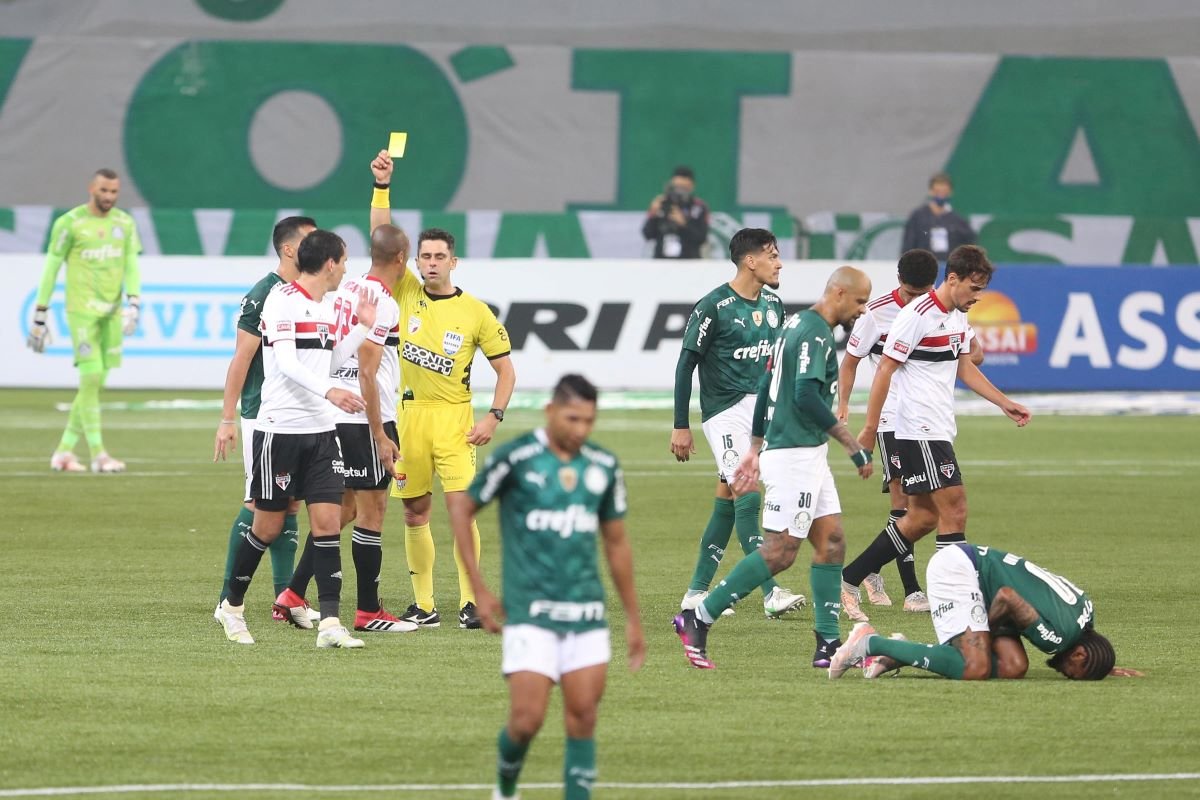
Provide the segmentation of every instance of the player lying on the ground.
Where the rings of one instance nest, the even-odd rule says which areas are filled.
[[[1092,600],[1072,582],[1018,556],[989,547],[960,543],[934,553],[927,568],[927,585],[938,646],[879,636],[868,623],[857,624],[844,645],[834,654],[829,667],[830,679],[838,678],[854,665],[863,664],[867,678],[909,665],[955,679],[1022,678],[1028,670],[1028,658],[1018,638],[1023,637],[1051,657],[1046,664],[1072,680],[1100,680],[1114,671],[1115,653],[1109,640],[1095,631]]]

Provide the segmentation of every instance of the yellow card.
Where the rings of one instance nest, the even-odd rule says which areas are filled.
[[[407,139],[407,132],[391,132],[389,142],[388,149],[389,155],[393,158],[403,158]]]

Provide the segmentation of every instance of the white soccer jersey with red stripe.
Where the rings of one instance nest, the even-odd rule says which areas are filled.
[[[383,347],[380,364],[376,374],[382,422],[396,422],[396,407],[398,399],[400,372],[398,344],[399,340],[399,308],[390,291],[382,282],[369,276],[344,279],[336,294],[335,308],[338,312],[340,341],[358,321],[357,314],[358,290],[365,286],[378,301],[376,322],[366,339]],[[358,394],[360,393],[358,354],[354,353],[332,375],[338,386]],[[340,410],[335,411],[337,424],[368,424],[365,412],[349,414]]]
[[[869,357],[871,363],[877,367],[893,323],[903,304],[898,289],[874,299],[868,304],[867,311],[856,321],[847,343],[846,353],[860,358]],[[894,430],[896,406],[896,386],[893,380],[880,415],[878,428],[878,432],[889,432]]]
[[[263,304],[260,323],[263,347],[264,380],[261,406],[255,425],[257,430],[280,433],[316,433],[335,429],[335,407],[330,402],[287,378],[279,369],[274,349],[276,342],[291,340],[295,342],[297,358],[301,365],[331,388],[336,385],[330,377],[333,349],[336,343],[337,319],[334,304],[334,293],[327,293],[321,302],[315,302],[298,283],[281,283],[271,290]]]
[[[968,352],[974,334],[963,311],[944,309],[933,291],[899,310],[891,326],[882,354],[904,363],[893,375],[893,386],[897,395],[894,426],[896,439],[953,441],[957,431],[954,410],[954,391],[959,355]]]

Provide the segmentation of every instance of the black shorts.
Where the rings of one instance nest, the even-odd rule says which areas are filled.
[[[337,424],[337,435],[341,444],[343,473],[346,488],[358,490],[387,490],[392,478],[391,471],[380,462],[377,448],[368,424]],[[390,441],[399,444],[396,422],[384,422],[383,428]]]
[[[877,443],[879,451],[879,463],[882,476],[882,493],[889,494],[889,483],[894,480],[900,480],[901,474],[901,462],[897,448],[895,435],[893,431],[877,432]]]
[[[896,439],[896,449],[901,465],[900,473],[902,489],[906,495],[927,494],[942,489],[963,484],[962,476],[951,442],[945,441]]]
[[[255,430],[253,442],[253,467],[250,494],[258,508],[265,511],[285,510],[291,498],[302,499],[309,503],[332,503],[340,505],[345,486],[342,474],[335,466],[341,459],[337,436],[333,430],[316,433],[275,433]]]

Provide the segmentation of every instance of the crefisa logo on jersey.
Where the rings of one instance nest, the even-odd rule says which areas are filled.
[[[443,351],[448,356],[453,356],[461,349],[464,339],[463,335],[455,332],[448,331],[444,333],[443,344]]]

